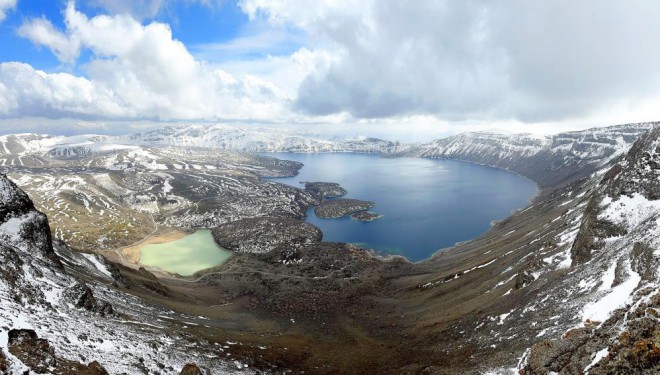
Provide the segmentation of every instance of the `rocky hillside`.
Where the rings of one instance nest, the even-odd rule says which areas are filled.
[[[533,374],[551,372],[566,373],[587,372],[591,374],[655,374],[660,373],[660,250],[660,181],[660,128],[656,128],[641,137],[633,146],[623,160],[607,171],[600,182],[591,192],[571,249],[572,267],[561,283],[567,292],[568,303],[577,303],[582,306],[573,328],[566,330],[560,338],[552,338],[535,344],[527,354],[523,374]]]
[[[142,239],[155,230],[157,225],[162,224],[184,228],[213,227],[226,222],[265,215],[291,217],[304,217],[307,204],[318,198],[299,189],[261,179],[265,177],[296,175],[302,164],[242,153],[197,148],[193,149],[132,146],[126,149],[86,154],[73,158],[42,157],[30,160],[19,155],[6,160],[21,160],[23,165],[12,165],[1,169],[31,196],[38,208],[49,216],[54,237],[80,250],[95,251],[129,245]]]
[[[558,373],[621,374],[655,374],[660,372],[660,250],[660,203],[658,194],[660,171],[660,128],[656,128],[641,137],[622,160],[606,172],[584,199],[581,218],[576,231],[572,234],[571,263],[566,275],[546,288],[542,293],[547,298],[556,301],[559,318],[555,327],[560,327],[561,336],[550,337],[533,345],[523,358],[523,374]]]
[[[191,342],[184,333],[185,322],[195,322],[199,318],[177,314],[165,309],[154,307],[115,288],[125,285],[117,269],[99,256],[72,252],[63,244],[52,245],[47,217],[36,210],[28,196],[5,176],[0,174],[0,288],[0,373],[16,374],[29,373],[83,374],[134,373],[138,368],[145,373],[178,374],[187,362],[195,362],[218,373],[233,373],[244,365],[216,359],[222,349],[197,340]],[[86,275],[86,281],[74,275]]]

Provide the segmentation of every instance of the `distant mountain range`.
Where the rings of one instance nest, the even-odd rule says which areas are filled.
[[[375,153],[380,155],[454,159],[473,162],[514,171],[535,180],[541,187],[548,187],[579,177],[584,177],[609,161],[625,153],[640,134],[653,127],[656,123],[638,123],[576,131],[547,136],[537,136],[529,134],[501,134],[486,132],[465,133],[424,143],[406,143],[367,137],[355,137],[337,140],[332,140],[296,135],[286,131],[271,129],[255,129],[226,125],[195,125],[170,127],[124,136],[84,135],[70,137],[33,134],[21,134],[0,136],[0,166],[38,164],[41,157],[66,158],[76,158],[84,155],[145,147],[192,147],[260,153],[267,152],[292,152],[297,153],[340,152]]]

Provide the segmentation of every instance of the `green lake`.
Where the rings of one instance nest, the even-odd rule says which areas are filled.
[[[189,276],[198,271],[216,266],[225,262],[232,254],[231,252],[218,246],[213,239],[210,230],[205,229],[198,230],[192,234],[174,241],[160,244],[145,244],[140,249],[140,263],[146,266],[159,268],[168,272],[175,273],[185,276]]]

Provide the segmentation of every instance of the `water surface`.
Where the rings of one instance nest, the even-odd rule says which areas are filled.
[[[218,246],[213,240],[210,230],[203,229],[195,232],[185,237],[170,242],[158,244],[145,244],[140,249],[140,263],[147,266],[159,268],[166,271],[186,276],[191,275],[200,270],[213,267],[222,264],[231,256],[231,252]]]
[[[282,159],[299,161],[305,165],[298,176],[273,180],[301,188],[301,181],[339,182],[349,193],[345,197],[373,201],[377,204],[371,211],[385,215],[374,222],[360,222],[347,217],[336,219],[322,219],[315,216],[311,208],[307,213],[307,221],[323,230],[325,241],[357,243],[385,254],[401,254],[413,261],[425,260],[438,250],[478,236],[490,228],[492,221],[506,218],[514,210],[526,206],[537,191],[535,182],[511,172],[466,162],[415,158],[382,158],[375,155],[342,153],[310,154],[270,153],[266,155]]]

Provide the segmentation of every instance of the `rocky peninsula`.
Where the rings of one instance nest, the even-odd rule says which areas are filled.
[[[321,218],[338,218],[350,215],[361,211],[365,211],[375,206],[375,203],[370,201],[365,201],[354,199],[347,199],[341,198],[339,199],[334,199],[325,201],[319,205],[314,209],[314,213]]]

